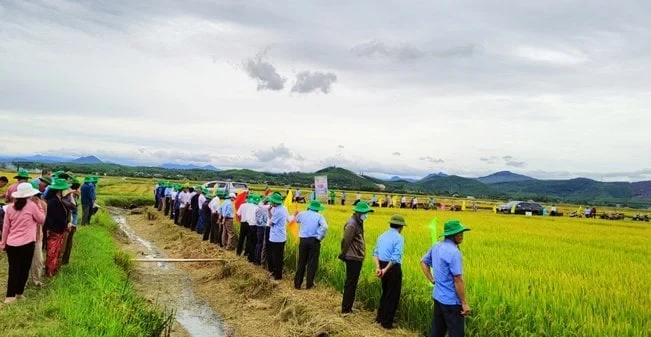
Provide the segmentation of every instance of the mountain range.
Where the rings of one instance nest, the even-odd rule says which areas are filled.
[[[562,180],[542,180],[506,171],[498,172],[484,177],[472,178],[449,175],[441,172],[430,174],[421,179],[406,179],[396,176],[386,180],[358,174],[339,167],[330,167],[314,172],[294,172],[278,173],[262,172],[245,169],[220,170],[210,165],[200,166],[194,165],[164,164],[158,167],[128,166],[103,162],[98,158],[90,156],[75,159],[44,156],[32,156],[13,160],[0,157],[0,162],[22,161],[21,166],[29,168],[41,168],[43,163],[55,170],[70,170],[81,174],[98,173],[111,175],[193,180],[197,181],[218,180],[229,180],[278,186],[297,186],[309,188],[314,182],[314,175],[327,175],[330,188],[373,191],[392,194],[411,193],[418,193],[448,196],[471,196],[504,200],[508,199],[527,200],[531,199],[546,202],[570,201],[583,203],[622,204],[640,207],[651,207],[651,181],[630,182],[601,182],[585,178],[578,178]]]

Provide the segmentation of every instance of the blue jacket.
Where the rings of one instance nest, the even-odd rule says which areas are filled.
[[[84,183],[81,187],[80,189],[81,193],[81,200],[82,206],[92,206],[96,199],[95,188],[95,186],[91,183]]]

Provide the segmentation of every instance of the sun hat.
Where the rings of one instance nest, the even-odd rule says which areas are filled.
[[[46,184],[46,185],[50,185],[52,181],[51,178],[47,177],[39,177],[38,179],[42,182]]]
[[[20,169],[17,173],[17,175],[13,178],[16,179],[30,179],[28,171],[24,169]]]
[[[75,176],[74,175],[73,172],[69,171],[66,171],[65,173],[67,176],[71,178]]]
[[[269,200],[271,203],[278,204],[278,205],[283,204],[283,200],[280,194],[275,194],[274,192],[269,198]]]
[[[71,183],[74,184],[79,184],[80,182],[78,178],[73,176],[71,179]]]
[[[357,213],[361,213],[363,214],[373,212],[375,211],[369,206],[367,202],[363,201],[361,201],[357,203],[358,204],[354,207],[353,211]]]
[[[93,183],[98,183],[99,181],[99,177],[95,175],[92,175],[91,178]]]
[[[67,183],[65,179],[58,178],[56,179],[55,179],[53,184],[49,186],[49,189],[53,190],[62,191],[67,190],[71,185]]]
[[[232,192],[228,194],[229,198],[236,198],[236,194]]]
[[[31,197],[41,192],[39,190],[34,188],[31,183],[21,183],[17,186],[17,190],[11,194],[11,198],[17,198],[15,199]]]
[[[468,228],[467,228],[463,226],[459,220],[450,220],[444,223],[444,232],[441,236],[447,237],[448,236],[452,236],[462,232],[469,231],[472,229]]]
[[[91,176],[87,176],[85,177],[84,178],[84,183],[92,183],[93,181],[93,180]]]
[[[54,174],[54,178],[66,179],[70,177],[66,172],[60,171],[56,171],[58,172]]]
[[[406,223],[404,217],[400,215],[393,215],[390,220],[389,223],[389,224],[399,226],[406,226]]]
[[[33,181],[29,183],[31,184],[31,186],[36,189],[39,189],[39,184]]]
[[[316,212],[324,210],[324,208],[319,200],[312,200],[308,206],[307,209],[309,210],[318,211]]]

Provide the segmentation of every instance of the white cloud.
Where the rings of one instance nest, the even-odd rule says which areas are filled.
[[[0,138],[4,153],[70,152],[111,157],[154,164],[164,161],[205,161],[219,167],[229,166],[280,170],[315,169],[336,161],[357,171],[394,173],[403,176],[423,176],[432,170],[463,174],[484,174],[494,170],[525,167],[532,172],[590,173],[592,177],[647,177],[636,173],[650,167],[651,143],[648,133],[651,78],[649,1],[631,0],[625,7],[616,2],[585,3],[549,0],[542,12],[524,2],[382,3],[358,0],[343,7],[307,2],[289,4],[281,3],[141,1],[80,2],[59,0],[0,3]],[[262,161],[280,143],[291,153],[290,157],[280,151],[280,160]],[[310,71],[282,95],[274,90],[287,90],[286,74],[301,74]],[[329,95],[285,94],[291,92],[325,92]],[[400,161],[390,154],[399,147]],[[250,57],[273,45],[258,57]]]

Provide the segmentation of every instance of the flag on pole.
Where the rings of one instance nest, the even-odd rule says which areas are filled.
[[[290,189],[284,200],[283,204],[289,213],[292,209],[295,212],[289,215],[291,216],[298,211],[298,205],[296,204],[292,208],[293,202],[293,194]],[[295,219],[290,222],[287,226],[288,231],[294,241],[298,243],[298,225]]]
[[[466,201],[464,200],[462,201],[462,205],[461,209],[462,211],[466,211]]]
[[[494,206],[493,209],[493,213],[496,214],[497,212],[497,206]]]
[[[428,226],[428,227],[430,230],[431,237],[432,241],[432,245],[434,245],[437,241],[438,237],[437,236],[437,225],[438,221],[437,218],[433,218]]]

